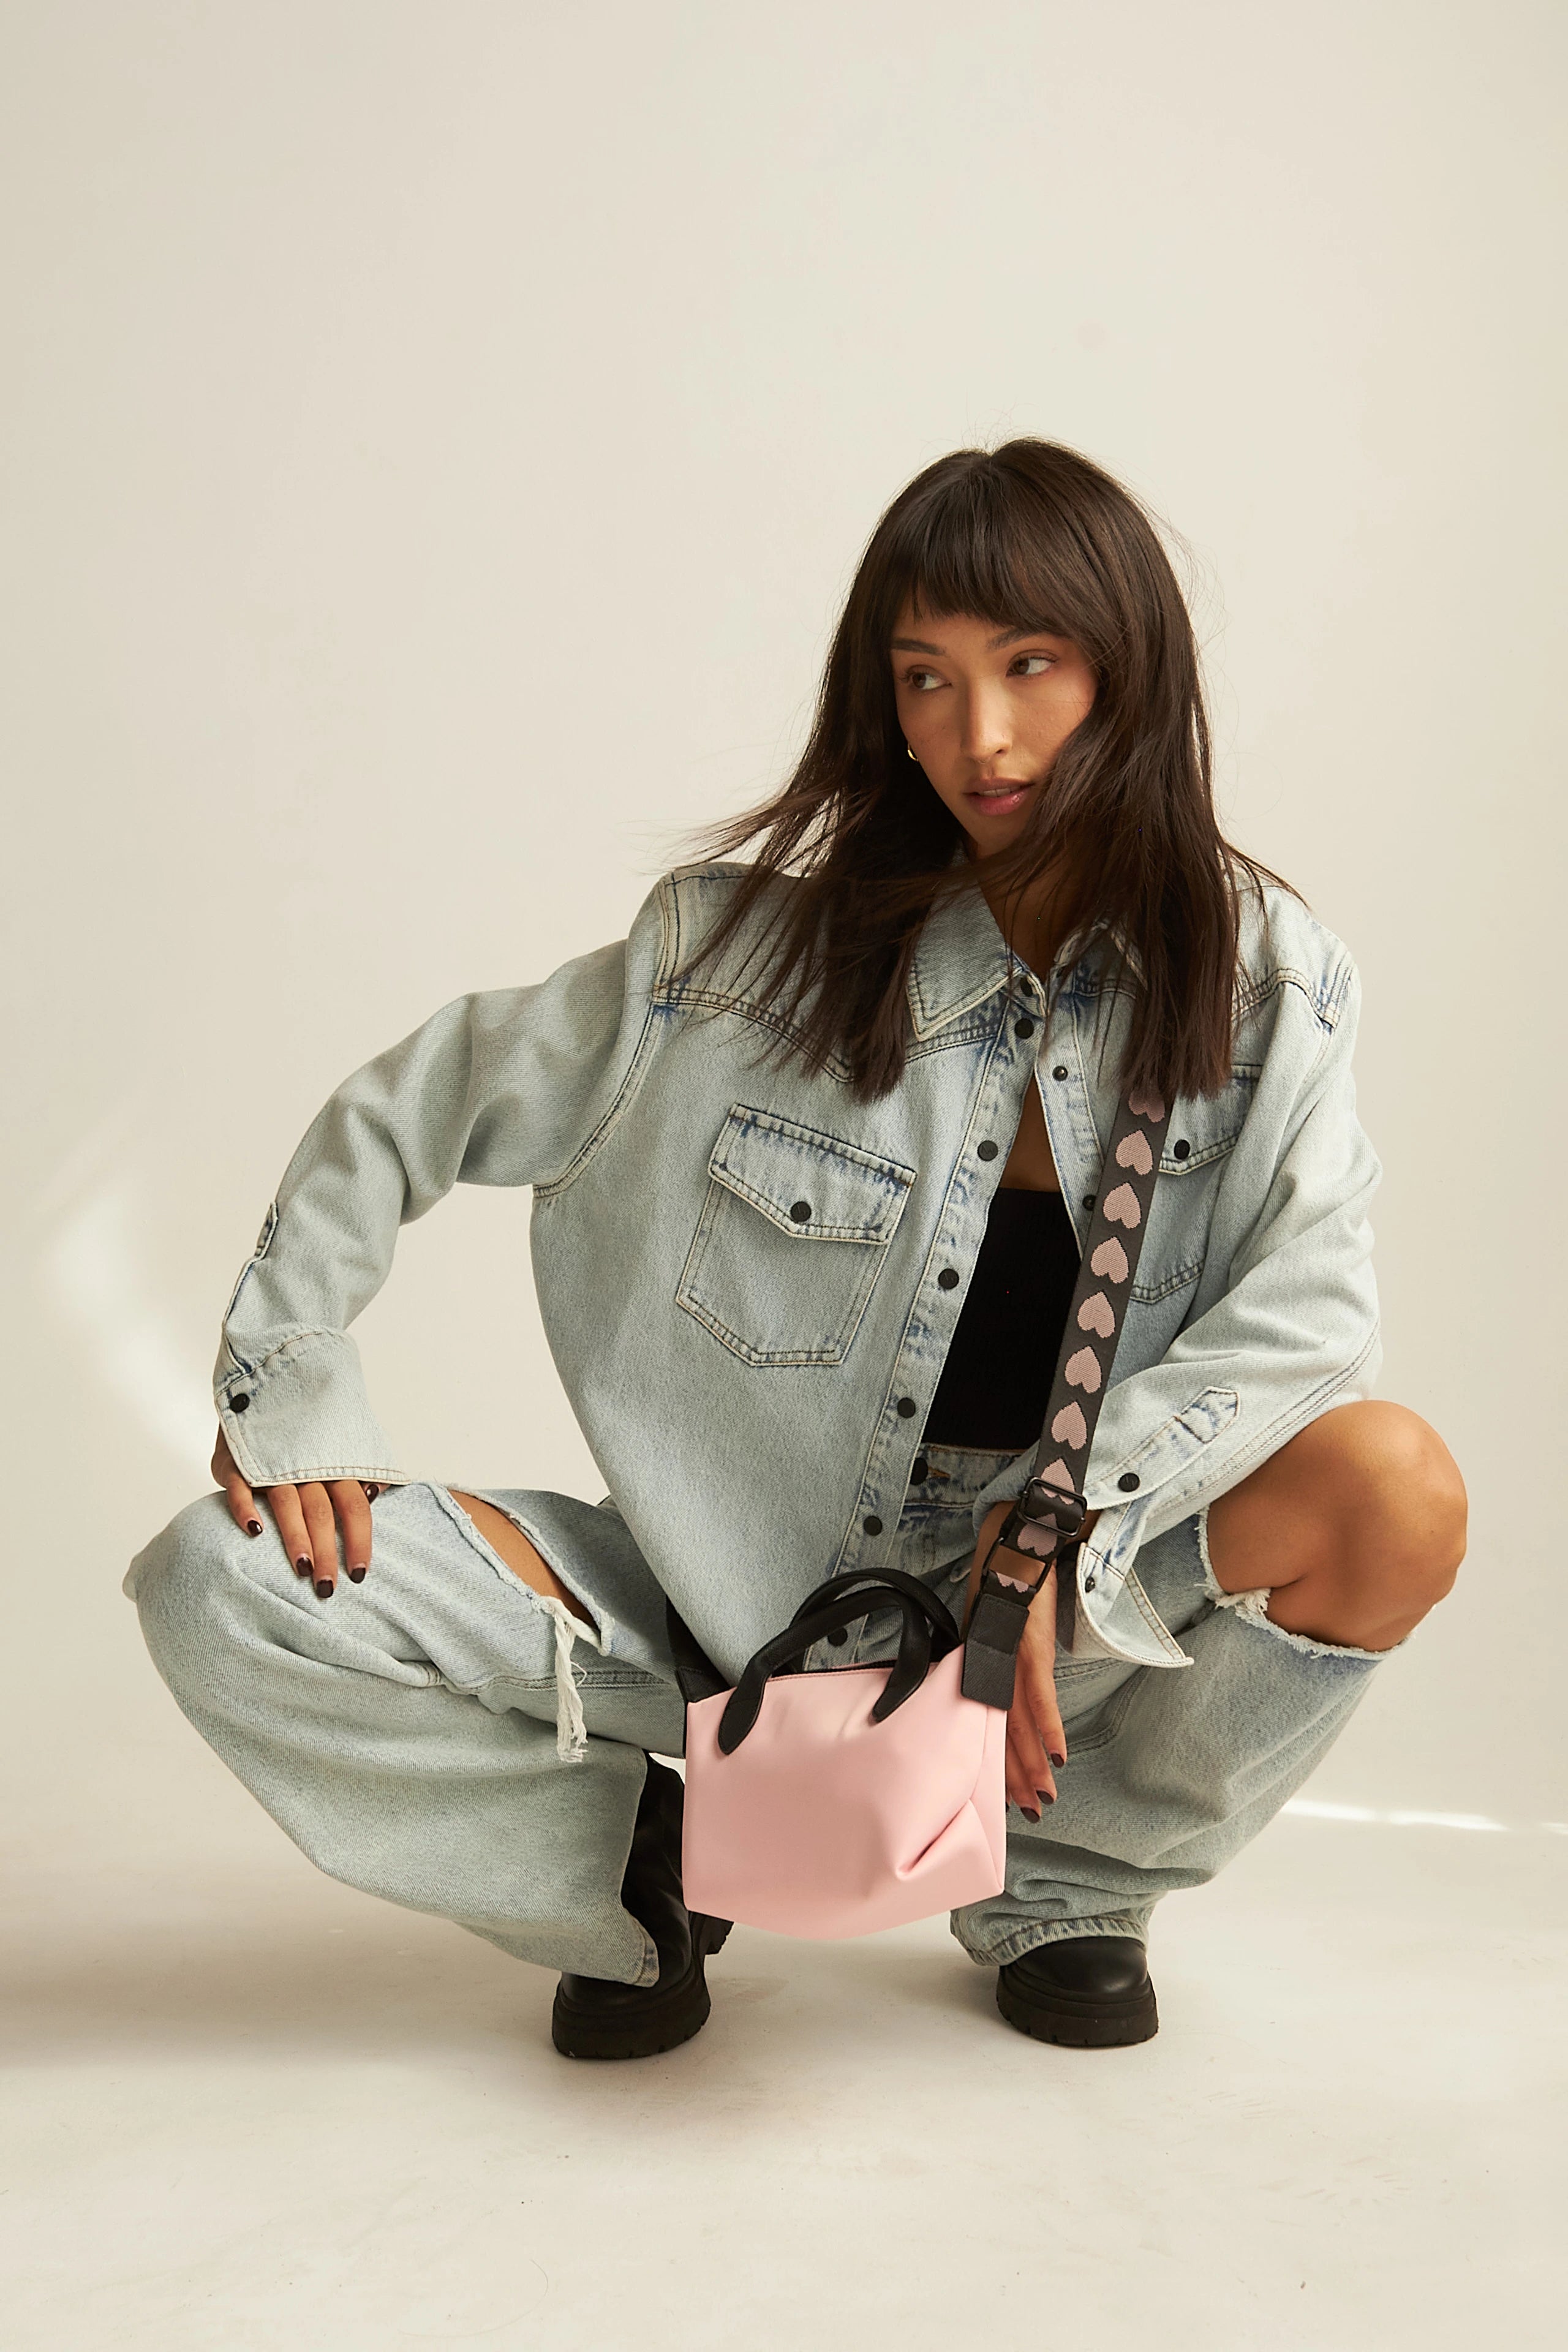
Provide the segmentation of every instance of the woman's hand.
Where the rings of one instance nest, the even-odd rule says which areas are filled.
[[[1057,1570],[1052,1564],[1031,1603],[1016,1660],[1014,1699],[1008,1717],[1005,1759],[1005,1787],[1008,1802],[1017,1805],[1033,1822],[1040,1821],[1042,1802],[1055,1802],[1057,1791],[1053,1768],[1066,1765],[1067,1745],[1055,1685]],[[972,1563],[968,1589],[968,1608],[973,1608],[987,1554],[1011,1507],[1006,1501],[994,1506],[984,1520]]]
[[[362,1581],[370,1565],[372,1544],[371,1502],[382,1489],[353,1479],[275,1486],[254,1491],[237,1471],[220,1424],[211,1465],[212,1475],[226,1494],[231,1517],[252,1537],[263,1531],[255,1492],[264,1494],[298,1575],[310,1578],[320,1599],[329,1599],[335,1590],[339,1568],[337,1532],[341,1527],[344,1565],[351,1580]]]

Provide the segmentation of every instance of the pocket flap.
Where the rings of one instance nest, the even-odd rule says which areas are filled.
[[[763,1213],[782,1233],[804,1240],[833,1240],[884,1244],[892,1237],[917,1171],[897,1161],[771,1112],[736,1103],[731,1108],[708,1163],[711,1178]]]
[[[1250,1110],[1256,1091],[1257,1073],[1245,1069],[1235,1069],[1228,1083],[1215,1096],[1193,1098],[1182,1097],[1173,1108],[1160,1163],[1161,1177],[1191,1175],[1233,1150]]]

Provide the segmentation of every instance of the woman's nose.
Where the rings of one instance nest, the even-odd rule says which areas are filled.
[[[1003,755],[1011,744],[1011,729],[1005,689],[982,683],[970,688],[961,703],[961,746],[964,756],[981,762]]]

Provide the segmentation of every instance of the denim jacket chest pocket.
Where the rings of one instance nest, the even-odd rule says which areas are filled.
[[[731,1107],[709,1160],[707,1194],[677,1290],[677,1303],[743,1361],[757,1366],[831,1366],[843,1362],[879,1275],[917,1172],[897,1160],[770,1111],[738,1103]]]

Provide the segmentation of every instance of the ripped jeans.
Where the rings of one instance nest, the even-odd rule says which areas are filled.
[[[370,1575],[323,1602],[294,1571],[269,1517],[258,1538],[238,1530],[216,1492],[189,1505],[136,1556],[125,1579],[155,1663],[190,1721],[304,1853],[330,1875],[406,1906],[444,1916],[526,1961],[638,1985],[657,1979],[657,1949],[619,1896],[647,1753],[680,1754],[684,1716],[665,1635],[664,1597],[613,1503],[462,1485],[518,1524],[594,1622],[590,1627],[517,1578],[444,1486],[410,1482],[375,1502]],[[1247,1598],[1222,1594],[1208,1566],[1202,1512],[1142,1548],[1136,1570],[1153,1606],[1194,1663],[1184,1670],[1058,1654],[1058,1677],[1069,1759],[1038,1827],[1010,1808],[1005,1891],[952,1915],[952,1933],[976,1962],[993,1966],[1059,1938],[1106,1932],[1143,1937],[1160,1895],[1205,1882],[1266,1824],[1310,1771],[1350,1717],[1381,1654],[1335,1648],[1279,1632]],[[959,1615],[973,1544],[972,1503],[1007,1455],[932,1446],[933,1477],[910,1495],[900,1525],[899,1565],[926,1578]],[[851,1633],[835,1664],[891,1655],[885,1616]]]

